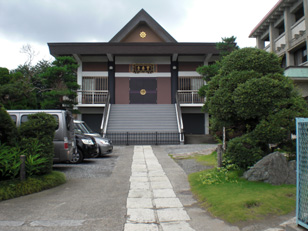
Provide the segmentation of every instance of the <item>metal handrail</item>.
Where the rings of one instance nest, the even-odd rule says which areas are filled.
[[[107,123],[109,118],[110,106],[110,93],[108,92],[106,101],[103,115],[101,126],[101,132],[102,134],[106,134],[107,127]]]
[[[175,106],[176,106],[177,119],[179,127],[180,139],[180,143],[183,144],[184,144],[184,135],[183,133],[184,129],[182,115],[180,104],[178,98],[178,93],[176,93],[176,102]]]

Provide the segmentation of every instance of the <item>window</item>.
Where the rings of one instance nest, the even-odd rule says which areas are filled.
[[[105,90],[108,90],[108,77],[83,77],[82,85],[82,89],[85,91]]]
[[[307,50],[305,45],[304,47],[303,47],[299,49],[294,52],[294,62],[295,66],[298,66],[303,63],[307,61]]]
[[[298,21],[303,17],[304,17],[304,11],[303,4],[301,4],[299,8],[294,12],[295,18],[296,23]]]
[[[17,121],[17,116],[15,115],[10,115],[11,119],[14,121],[15,125]]]
[[[284,21],[283,21],[275,28],[278,29],[278,34],[280,35],[284,33],[285,32],[285,28]]]
[[[21,124],[28,121],[29,119],[28,120],[28,115],[22,115],[21,118]],[[52,115],[56,120],[57,122],[57,124],[56,131],[59,127],[59,119],[57,115]]]
[[[202,77],[179,77],[178,82],[178,90],[198,90],[204,85],[204,81]]]

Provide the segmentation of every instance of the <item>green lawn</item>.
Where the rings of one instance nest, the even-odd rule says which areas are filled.
[[[223,171],[218,171],[214,169],[195,173],[189,175],[189,181],[193,192],[202,204],[213,216],[218,217],[228,222],[233,223],[244,221],[260,220],[265,218],[269,215],[280,215],[287,214],[295,210],[296,202],[296,185],[286,185],[276,186],[261,182],[250,182],[237,176],[237,172]],[[213,163],[213,157],[215,160],[215,154],[213,153],[212,155],[199,157],[204,160],[209,157],[209,162]]]
[[[55,187],[62,184],[66,182],[66,179],[64,174],[60,172],[54,171],[49,174],[40,176],[38,176],[28,177],[25,181],[21,181],[18,179],[14,180],[0,181],[0,201],[10,199],[21,196],[41,191],[47,189]]]
[[[210,166],[215,166],[216,168],[217,164],[217,153],[215,150],[212,154],[208,155],[198,155],[193,158],[197,159],[195,160],[205,165]]]

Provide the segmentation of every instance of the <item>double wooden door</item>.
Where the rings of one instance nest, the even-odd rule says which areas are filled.
[[[130,90],[129,94],[130,100],[130,104],[156,104],[157,102],[157,79],[155,78],[144,78],[140,77],[142,78],[130,78],[129,84]]]

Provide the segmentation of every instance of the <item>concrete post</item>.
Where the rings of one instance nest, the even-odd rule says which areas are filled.
[[[292,14],[291,13],[289,8],[286,8],[284,11],[284,15],[285,31],[286,49],[287,50],[286,54],[286,58],[287,66],[293,66],[294,64],[294,55],[293,53],[288,51],[291,47],[291,43],[290,45],[292,39],[291,26],[294,24],[295,20],[295,16]]]
[[[258,36],[256,39],[256,42],[257,48],[262,49],[266,48],[265,47],[265,42],[261,39],[262,38]]]
[[[270,35],[270,52],[275,52],[276,49],[275,44],[275,40],[279,35],[278,30],[275,28],[273,23],[271,23],[269,27]]]

